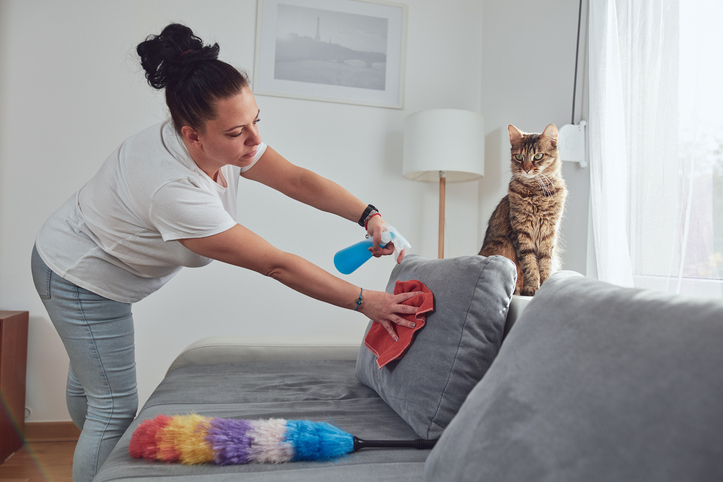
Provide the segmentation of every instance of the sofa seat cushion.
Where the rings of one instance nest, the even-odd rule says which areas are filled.
[[[588,480],[723,481],[723,302],[681,297],[663,293],[621,288],[567,272],[558,272],[544,283],[509,333],[492,367],[471,393],[426,462],[427,481],[500,480],[573,481]]]
[[[123,436],[93,481],[98,482],[121,480],[208,481],[325,481],[356,480],[375,482],[379,480],[422,481],[425,460],[430,450],[402,449],[383,450],[375,449],[363,450],[329,462],[295,462],[283,464],[256,464],[221,466],[212,464],[194,465],[170,464],[130,458],[128,447],[133,432],[140,422],[157,416],[196,413],[204,416],[245,419],[283,418],[289,420],[326,421],[361,439],[417,439],[412,429],[371,390],[356,381],[354,376],[355,364],[353,360],[318,361],[251,362],[242,364],[187,366],[175,370],[168,374],[151,396],[129,429]]]
[[[413,342],[402,358],[391,362],[380,369],[372,352],[364,347],[359,351],[356,374],[359,380],[376,391],[422,438],[433,439],[438,438],[457,412],[469,393],[483,376],[496,356],[501,345],[516,278],[515,265],[502,256],[468,256],[438,260],[428,260],[416,255],[408,255],[392,272],[386,290],[392,294],[397,281],[419,280],[434,294],[434,311],[427,314],[426,325],[416,334]]]

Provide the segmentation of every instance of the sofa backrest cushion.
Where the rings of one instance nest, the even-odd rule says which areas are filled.
[[[719,481],[723,479],[723,302],[618,287],[568,272],[558,272],[545,282],[510,331],[492,367],[470,395],[426,461],[427,481],[470,480],[519,480],[564,481],[596,480]]]
[[[438,438],[457,412],[469,393],[484,375],[497,354],[502,341],[507,314],[516,279],[515,265],[505,258],[497,256],[490,257],[470,256],[438,260],[428,260],[416,255],[408,255],[392,272],[386,291],[393,293],[396,281],[419,280],[434,293],[434,311],[428,314],[425,326],[417,332],[414,341],[401,359],[393,361],[379,369],[374,354],[364,346],[360,349],[356,369],[357,380],[371,388],[412,427],[419,436],[426,439]]]

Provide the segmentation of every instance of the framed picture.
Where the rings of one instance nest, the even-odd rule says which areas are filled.
[[[406,39],[406,5],[385,2],[352,0],[258,0],[256,52],[253,88],[257,94],[403,109],[404,68]]]

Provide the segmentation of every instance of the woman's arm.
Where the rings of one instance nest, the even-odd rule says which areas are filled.
[[[324,270],[300,257],[278,249],[251,231],[238,224],[229,230],[209,237],[178,240],[187,248],[200,255],[252,270],[270,277],[299,292],[315,299],[348,309],[356,308],[361,289],[332,275]],[[364,290],[362,296],[363,302],[358,310],[369,318],[382,324],[394,339],[398,339],[393,324],[412,327],[412,323],[398,315],[403,314],[415,314],[418,308],[400,304],[418,293],[404,293],[396,296],[385,292]]]
[[[261,158],[252,168],[240,174],[245,178],[262,183],[296,200],[321,210],[335,214],[351,221],[357,222],[367,205],[339,185],[308,170],[292,164],[270,147],[267,147]]]
[[[262,183],[296,200],[326,212],[333,213],[356,223],[366,208],[366,204],[338,184],[311,171],[293,164],[268,146],[261,158],[252,168],[240,174],[245,178]],[[372,236],[374,244],[373,253],[375,257],[394,253],[393,245],[386,248],[379,248],[384,220],[379,216],[375,216],[368,222],[367,231]],[[398,261],[401,262],[403,254]]]

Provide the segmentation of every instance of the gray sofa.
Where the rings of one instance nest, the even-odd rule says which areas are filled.
[[[98,474],[95,481],[133,480],[202,481],[452,481],[723,480],[723,303],[620,288],[564,271],[552,276],[532,299],[514,296],[515,267],[504,258],[471,256],[445,260],[428,260],[411,255],[393,271],[386,289],[392,293],[397,281],[420,280],[435,294],[435,308],[403,357],[379,370],[372,352],[361,343],[347,346],[250,344],[236,337],[214,337],[198,341],[181,353]],[[363,439],[440,439],[433,450],[397,449],[366,449],[329,462],[296,462],[276,465],[258,464],[228,466],[167,464],[131,458],[127,452],[131,434],[139,422],[156,416],[192,413],[216,417],[250,419],[279,418],[327,421]]]

